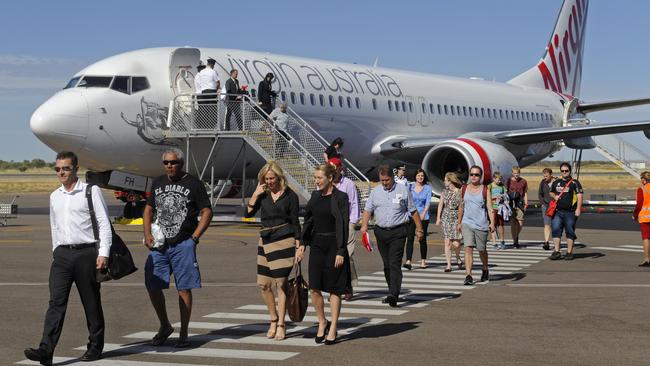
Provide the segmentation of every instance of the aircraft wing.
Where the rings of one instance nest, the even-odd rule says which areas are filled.
[[[625,100],[616,101],[612,101],[596,103],[584,103],[579,104],[576,108],[577,112],[585,114],[587,113],[620,108],[635,106],[646,104],[650,104],[650,98],[643,99]]]
[[[515,144],[527,144],[572,138],[631,132],[642,131],[650,138],[650,120],[638,121],[619,123],[597,124],[584,125],[560,127],[555,127],[531,129],[513,130],[493,133],[494,137],[503,141]]]

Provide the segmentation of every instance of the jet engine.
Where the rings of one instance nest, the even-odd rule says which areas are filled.
[[[505,179],[509,178],[512,167],[518,165],[517,160],[511,152],[501,145],[480,139],[460,137],[452,140],[448,140],[436,145],[428,151],[422,162],[422,168],[427,174],[435,194],[439,195],[444,189],[444,177],[447,172],[456,172],[463,183],[468,181],[470,167],[474,165],[481,167],[483,171],[482,182],[489,183],[493,172],[500,171]]]

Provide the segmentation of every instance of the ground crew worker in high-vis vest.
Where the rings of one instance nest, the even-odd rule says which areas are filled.
[[[650,267],[650,171],[645,171],[640,175],[641,185],[637,190],[636,199],[636,205],[633,216],[634,220],[639,221],[641,232],[643,242],[644,258],[644,262],[638,266],[641,267]]]

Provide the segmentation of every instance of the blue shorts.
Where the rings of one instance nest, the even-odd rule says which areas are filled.
[[[201,288],[201,278],[198,263],[196,257],[196,243],[191,238],[172,246],[167,246],[161,250],[151,250],[148,256],[145,266],[145,284],[148,291],[155,291],[169,288],[171,274],[173,273],[177,290],[188,290],[196,288]]]
[[[551,225],[552,223],[552,217],[551,217],[545,214],[548,208],[548,205],[544,204],[542,204],[541,207],[543,219],[543,222],[545,226],[547,225]]]
[[[552,219],[551,225],[552,227],[552,238],[561,238],[564,230],[567,239],[575,240],[577,237],[575,233],[575,227],[577,219],[575,215],[575,211],[556,210],[556,212]]]

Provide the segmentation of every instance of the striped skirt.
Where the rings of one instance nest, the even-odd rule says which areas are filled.
[[[292,269],[295,255],[295,240],[293,236],[263,245],[261,238],[258,244],[257,269],[257,284],[262,286],[281,285],[286,281]]]

